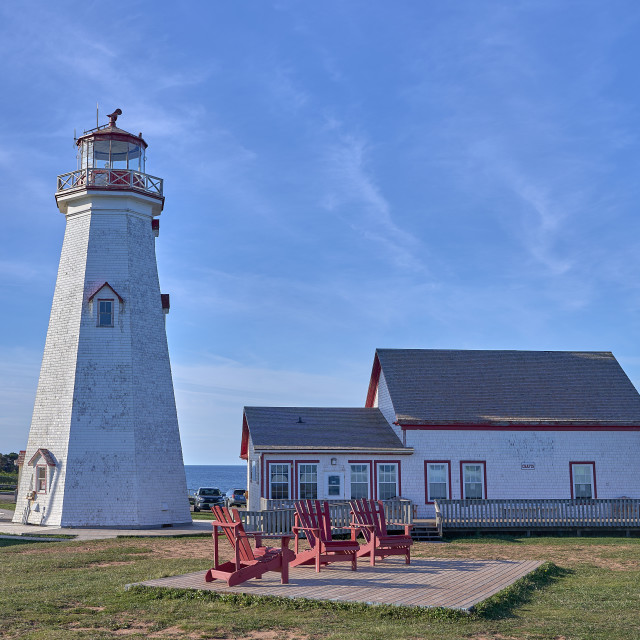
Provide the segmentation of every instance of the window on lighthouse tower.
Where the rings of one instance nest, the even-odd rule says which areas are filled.
[[[113,327],[114,323],[114,300],[110,299],[100,299],[98,302],[98,326],[103,327]]]

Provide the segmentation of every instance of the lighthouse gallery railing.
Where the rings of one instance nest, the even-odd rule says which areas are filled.
[[[59,175],[57,179],[57,192],[93,187],[97,188],[130,189],[141,190],[153,195],[163,196],[163,179],[134,170],[126,169],[115,169],[83,168],[75,171]]]

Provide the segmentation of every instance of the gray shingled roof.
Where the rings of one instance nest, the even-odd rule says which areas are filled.
[[[244,411],[254,447],[260,450],[275,449],[317,450],[321,449],[354,450],[382,450],[394,449],[411,452],[405,448],[379,410],[375,408],[323,408],[301,407],[245,407]]]
[[[516,424],[605,426],[610,425],[640,426],[640,396],[614,357],[610,352],[438,350],[406,349],[378,349],[377,354],[389,391],[398,421],[403,424]]]

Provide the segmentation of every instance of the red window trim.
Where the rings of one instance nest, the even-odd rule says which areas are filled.
[[[47,495],[47,478],[48,472],[46,464],[44,465],[36,465],[36,475],[35,479],[36,485],[36,493]],[[45,475],[44,490],[39,490],[38,468],[45,468]]]
[[[349,465],[354,464],[367,464],[369,467],[369,498],[372,499],[374,494],[374,467],[373,460],[364,460],[349,460],[347,461]],[[349,479],[351,485],[351,476]],[[348,471],[351,473],[351,470]]]
[[[460,493],[461,499],[465,499],[464,494],[464,485],[463,466],[466,464],[483,464],[483,480],[484,478],[483,487],[483,499],[487,499],[487,479],[486,464],[486,460],[461,460],[460,463]]]
[[[373,486],[374,498],[372,499],[378,500],[378,486],[377,482],[378,474],[378,465],[383,464],[397,464],[397,497],[400,497],[402,495],[401,488],[401,460],[374,460],[374,488]]]
[[[593,499],[597,499],[596,467],[595,461],[569,461],[570,487],[571,499],[575,499],[574,493],[573,470],[573,465],[592,465],[593,492]]]
[[[260,470],[259,468],[260,476],[260,497],[264,499],[264,474],[265,476],[264,467],[264,454],[260,454],[259,461],[260,459]]]
[[[425,495],[425,504],[434,504],[434,501],[429,501],[428,488],[428,474],[427,470],[429,464],[447,464],[448,472],[448,498],[452,500],[451,472],[451,460],[424,460],[424,473]]]
[[[289,500],[293,499],[293,485],[294,485],[292,477],[293,469],[293,460],[291,459],[289,460],[266,460],[265,464],[267,468],[266,470],[267,490],[267,499],[272,499],[270,495],[270,490],[271,488],[269,479],[270,477],[269,468],[271,464],[289,464]]]
[[[300,482],[299,481],[299,464],[314,464],[319,465],[320,461],[318,460],[307,460],[302,459],[302,460],[294,460],[295,484],[294,488],[295,492],[295,499],[299,499],[300,492],[299,491]],[[317,493],[320,495],[320,492]]]

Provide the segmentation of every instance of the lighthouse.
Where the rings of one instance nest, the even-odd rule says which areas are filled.
[[[58,176],[55,197],[58,208],[67,221],[30,431],[19,486],[14,522],[67,527],[145,528],[167,526],[191,522],[165,326],[170,296],[161,293],[157,270],[155,244],[164,203],[163,180],[146,173],[146,143],[141,134],[132,134],[118,127],[119,108],[109,116],[109,123],[87,131],[77,139],[77,170]]]

